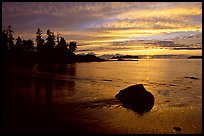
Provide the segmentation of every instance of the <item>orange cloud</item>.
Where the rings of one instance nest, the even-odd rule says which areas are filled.
[[[100,2],[85,2],[79,3],[69,2],[65,3],[57,2],[53,3],[41,2],[40,3],[34,2],[3,2],[2,7],[2,27],[5,27],[11,24],[15,28],[17,33],[22,33],[22,38],[31,37],[35,40],[35,32],[37,31],[37,27],[42,27],[46,32],[46,29],[50,29],[51,31],[60,32],[67,41],[74,40],[83,45],[83,49],[95,46],[96,48],[108,46],[114,42],[121,42],[136,38],[145,38],[169,33],[170,34],[182,32],[189,32],[198,31],[202,32],[202,2],[151,2]]]

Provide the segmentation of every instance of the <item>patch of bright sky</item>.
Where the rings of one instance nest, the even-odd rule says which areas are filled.
[[[113,50],[103,50],[96,52],[95,52],[97,56],[100,56],[104,54],[116,54],[131,55],[174,55],[172,54],[181,55],[202,55],[202,51],[200,50],[177,50],[161,49],[150,49],[146,50],[121,50],[117,51]],[[79,51],[78,53],[80,53]]]

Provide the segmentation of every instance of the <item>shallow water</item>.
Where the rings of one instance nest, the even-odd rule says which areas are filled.
[[[80,118],[98,126],[103,127],[105,134],[107,128],[109,133],[134,133],[138,134],[151,133],[161,134],[166,133],[202,133],[202,60],[178,59],[141,59],[138,61],[115,61],[101,62],[81,63],[61,65],[41,65],[37,64],[21,66],[14,65],[5,67],[4,68],[5,73],[3,77],[5,78],[4,84],[5,90],[9,90],[6,96],[11,96],[28,104],[31,109],[34,107],[39,111],[45,111],[45,113],[52,114],[65,118],[71,115]],[[152,110],[143,115],[139,115],[131,110],[123,108],[121,104],[115,99],[115,95],[121,90],[133,84],[143,84],[145,88],[153,94],[155,98],[155,104]],[[179,127],[182,131],[176,131],[173,127]],[[98,133],[104,132],[102,130]]]

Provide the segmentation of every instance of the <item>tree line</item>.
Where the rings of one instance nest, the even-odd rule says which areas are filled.
[[[36,34],[36,47],[34,46],[34,42],[30,39],[26,40],[22,39],[18,36],[16,39],[16,42],[14,42],[14,38],[13,33],[14,33],[13,29],[10,24],[5,31],[3,29],[2,34],[3,54],[7,57],[16,57],[22,59],[26,59],[26,57],[30,59],[46,60],[50,59],[55,60],[66,59],[71,60],[75,55],[75,53],[77,49],[77,42],[71,41],[68,44],[65,39],[66,38],[61,37],[60,33],[56,32],[58,33],[56,34],[49,29],[48,29],[46,33],[48,38],[44,39],[42,37],[43,32],[38,27]]]

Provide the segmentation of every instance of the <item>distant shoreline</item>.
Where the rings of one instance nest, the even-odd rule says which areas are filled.
[[[120,60],[118,61],[123,60],[133,60],[148,59],[183,59],[194,58],[198,59],[202,58],[202,55],[198,55],[182,54],[167,54],[155,55],[157,54],[153,55],[131,55],[115,54],[110,54],[112,55],[107,55],[97,56],[100,58],[108,60]]]
[[[128,59],[109,59],[107,60],[104,61],[138,61],[140,60]]]
[[[107,60],[94,56],[96,55],[88,55],[90,54],[84,55],[66,54],[59,56],[55,54],[41,54],[33,52],[24,52],[22,53],[8,53],[3,55],[3,63],[31,63],[35,62],[36,63],[54,63],[58,64],[59,63],[66,64],[80,62],[98,62],[105,61]]]
[[[191,56],[186,59],[202,59],[202,56]]]
[[[116,61],[138,61],[141,59],[180,59],[178,58],[173,58],[161,57],[159,56],[158,58],[153,56],[150,56],[150,58],[145,58],[147,57],[141,58],[141,56],[130,55],[122,56],[112,57],[109,59],[101,58],[94,55],[86,54],[88,55],[74,55],[76,54],[69,55],[55,56],[55,54],[42,54],[31,52],[25,52],[23,53],[8,53],[3,55],[3,60],[5,64],[8,63],[33,63],[31,62],[40,63],[52,63],[61,64],[59,63],[66,64],[72,63],[91,62],[97,62]],[[182,59],[202,59],[202,56],[190,56],[188,57]]]

